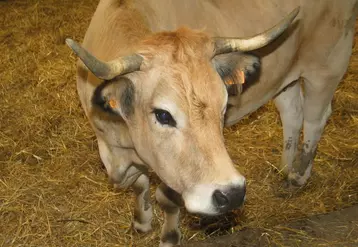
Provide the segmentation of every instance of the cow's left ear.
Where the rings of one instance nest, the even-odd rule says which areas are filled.
[[[226,85],[230,96],[236,95],[241,92],[242,86],[245,83],[251,83],[256,80],[260,72],[260,67],[261,63],[259,58],[253,55],[239,52],[234,52],[230,53],[217,55],[212,59],[213,64],[215,68]]]
[[[121,77],[119,78],[115,78],[109,81],[105,81],[98,86],[95,90],[92,100],[93,105],[100,108],[101,110],[112,114],[119,115],[126,120],[134,111],[134,105],[135,95],[134,86],[131,80],[125,77]]]

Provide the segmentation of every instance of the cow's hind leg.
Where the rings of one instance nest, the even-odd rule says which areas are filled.
[[[274,100],[276,106],[279,112],[283,128],[283,152],[281,158],[281,170],[286,176],[292,168],[294,161],[297,156],[299,141],[300,132],[302,127],[303,121],[303,102],[300,81],[295,81],[290,85],[283,90]]]
[[[331,103],[336,87],[340,81],[339,79],[331,80],[332,81],[326,80],[327,86],[317,87],[316,84],[304,78],[304,84],[305,92],[303,113],[304,111],[304,138],[300,157],[294,162],[293,166],[288,175],[288,180],[292,185],[301,186],[305,184],[310,176],[313,164],[313,161],[316,155],[317,145],[320,140],[327,121],[332,112]]]
[[[163,183],[158,186],[156,193],[156,199],[159,205],[164,213],[164,223],[162,227],[161,238],[160,243],[160,247],[169,247],[178,245],[180,242],[181,234],[178,226],[179,224],[179,214],[180,212],[179,207],[182,203],[181,196],[176,192],[167,186]]]
[[[320,140],[327,121],[332,111],[331,104],[336,88],[347,70],[352,50],[352,46],[354,26],[345,36],[344,33],[331,50],[328,56],[323,59],[316,61],[311,61],[311,63],[305,65],[307,70],[302,73],[304,80],[304,105],[303,109],[304,123],[304,137],[301,155],[299,159],[294,162],[292,169],[289,173],[288,180],[291,184],[301,186],[305,184],[310,176],[314,159],[316,154],[317,146]]]

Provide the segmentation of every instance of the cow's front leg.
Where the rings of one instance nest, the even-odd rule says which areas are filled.
[[[134,152],[128,149],[124,149],[107,145],[99,136],[98,139],[99,150],[101,159],[105,166],[110,180],[114,185],[115,188],[120,189],[125,189],[129,187],[132,187],[136,195],[134,213],[133,227],[140,232],[147,232],[151,230],[152,212],[152,208],[150,202],[149,179],[145,171],[139,165],[135,165],[140,162],[136,157]],[[134,160],[137,163],[133,163]]]
[[[132,186],[133,189],[136,195],[136,199],[134,211],[134,216],[133,227],[137,230],[141,232],[147,232],[151,230],[151,223],[153,214],[152,211],[152,207],[150,201],[150,185],[148,176],[142,173]]]
[[[180,244],[181,234],[179,228],[179,212],[180,214],[179,206],[182,205],[182,199],[180,195],[176,192],[167,186],[163,183],[158,186],[156,193],[156,199],[159,205],[164,213],[164,223],[162,227],[161,238],[159,247],[169,247],[174,246]]]

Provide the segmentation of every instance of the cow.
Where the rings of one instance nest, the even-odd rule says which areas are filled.
[[[319,1],[301,0],[100,0],[81,45],[69,38],[65,41],[78,57],[77,70],[77,91],[84,111],[97,137],[100,157],[106,169],[110,181],[118,188],[132,187],[136,195],[133,225],[138,231],[147,232],[151,230],[152,208],[150,201],[148,172],[154,171],[162,182],[155,191],[156,199],[164,213],[164,219],[159,246],[172,246],[180,244],[179,207],[184,206],[189,212],[207,215],[218,215],[239,207],[245,202],[246,178],[236,170],[224,145],[223,128],[234,125],[247,115],[273,99],[279,112],[283,128],[283,147],[281,168],[291,186],[303,186],[309,178],[318,143],[331,112],[331,102],[337,86],[346,72],[351,57],[357,6],[357,0],[325,0]],[[304,135],[303,143],[298,142],[302,126]]]

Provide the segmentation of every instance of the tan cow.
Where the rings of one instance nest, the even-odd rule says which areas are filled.
[[[180,232],[178,228],[179,207],[183,203],[188,211],[210,215],[216,215],[238,207],[242,204],[245,198],[245,178],[236,171],[224,145],[222,129],[238,122],[241,118],[274,98],[282,120],[284,133],[282,161],[282,168],[287,173],[288,181],[295,185],[303,185],[310,175],[317,145],[331,110],[332,97],[347,68],[352,50],[357,4],[357,0],[325,0],[319,1],[302,0],[101,0],[91,22],[81,46],[69,38],[66,42],[80,58],[77,73],[78,93],[85,112],[97,136],[100,155],[112,182],[121,189],[132,185],[137,195],[136,199],[134,227],[143,232],[151,230],[152,209],[149,200],[148,168],[153,169],[163,182],[156,191],[157,201],[165,213],[160,246],[171,246],[180,243]],[[298,153],[299,134],[304,124],[304,137],[302,153]],[[228,38],[224,37],[251,37],[247,38]]]

